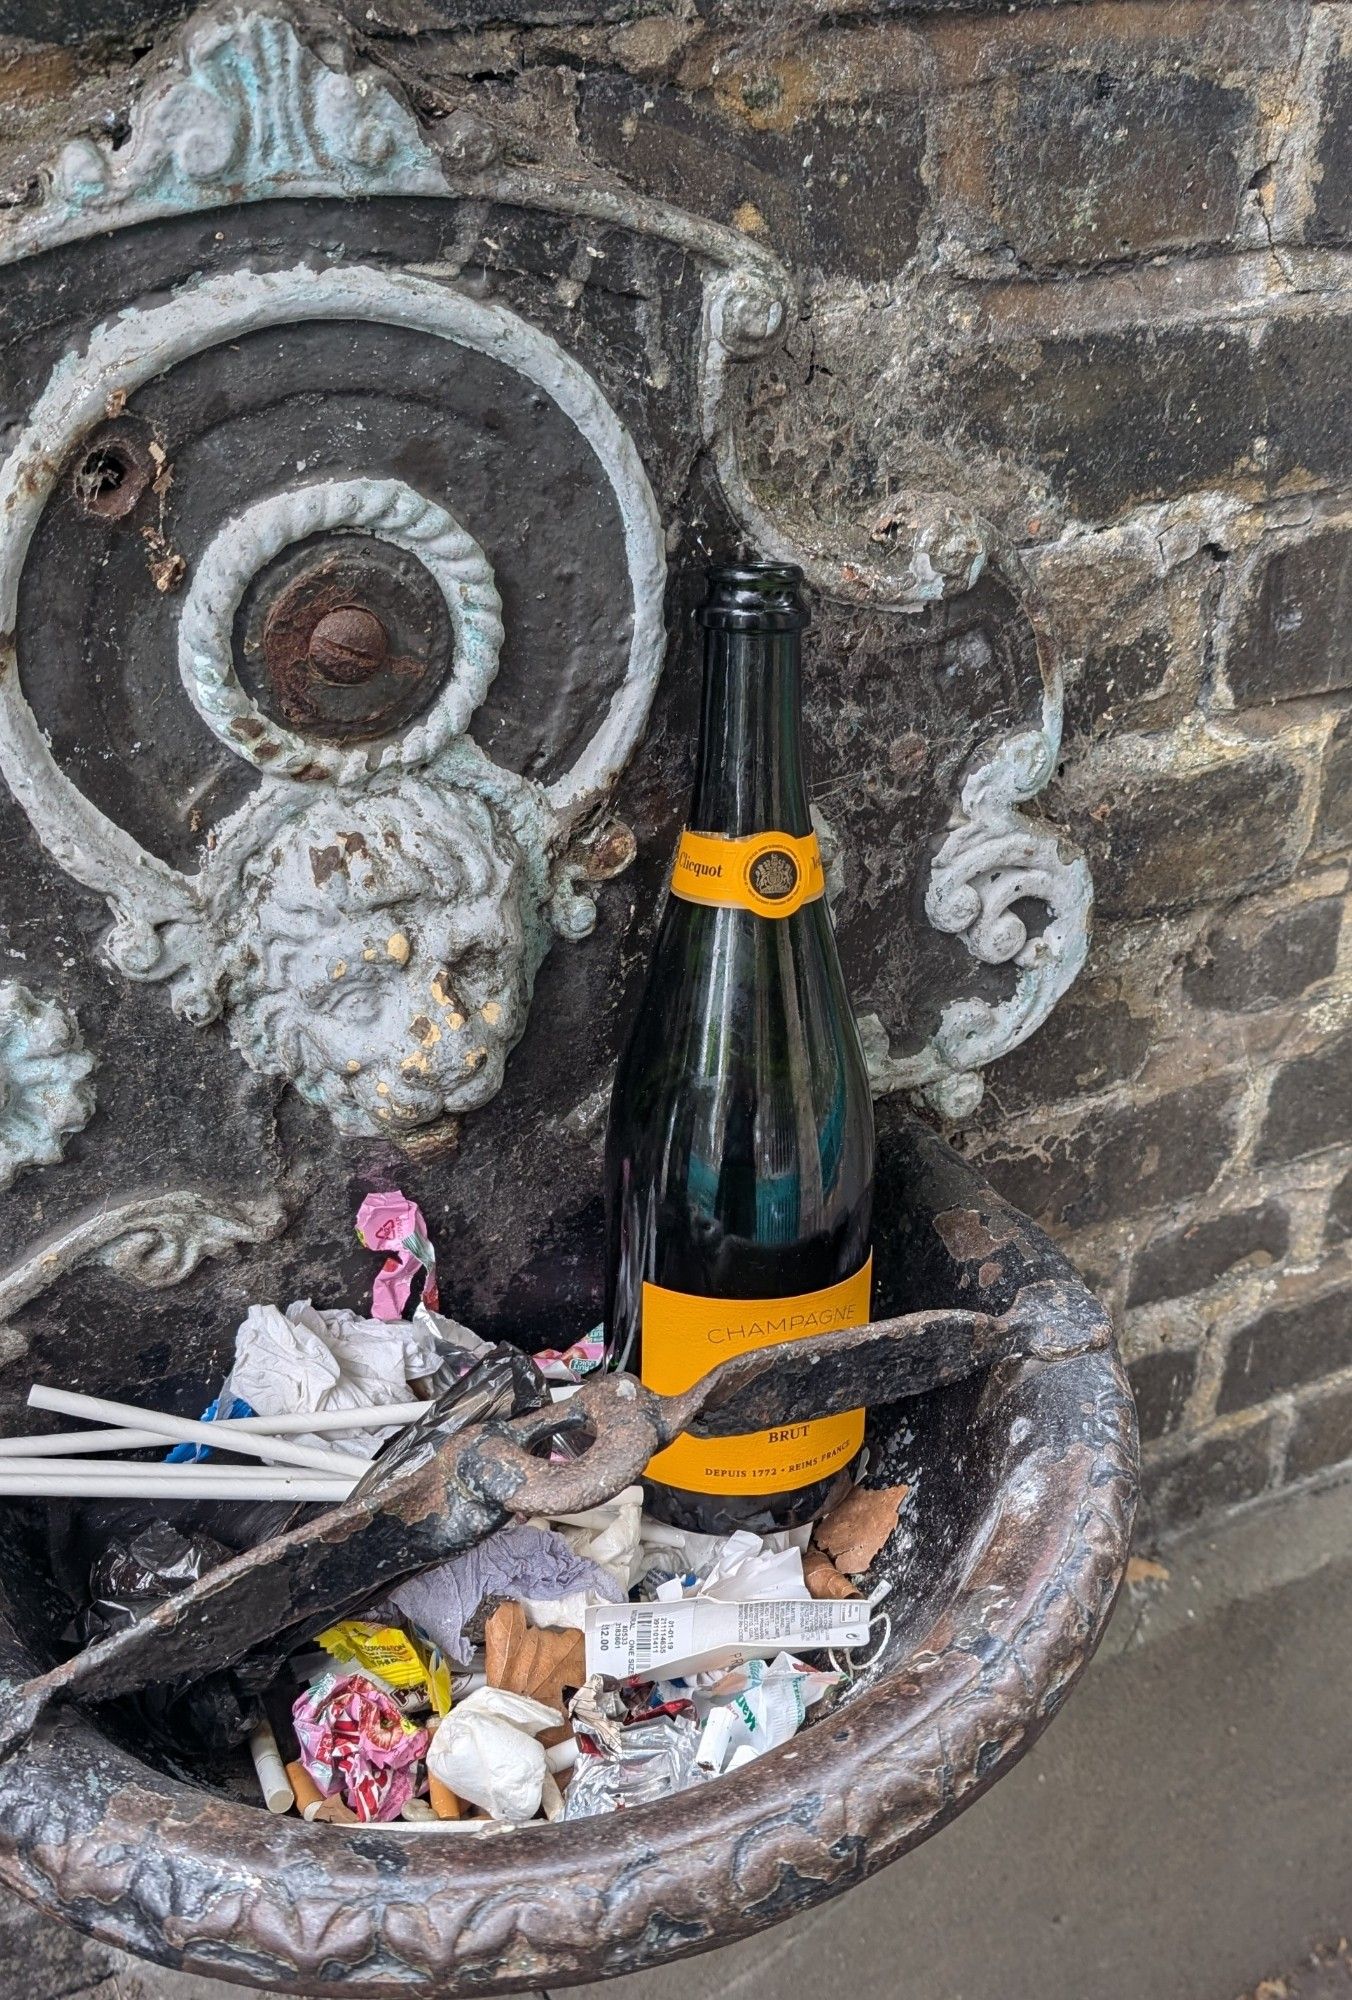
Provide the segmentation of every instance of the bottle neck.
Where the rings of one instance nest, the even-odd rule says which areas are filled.
[[[692,830],[741,837],[772,830],[800,836],[811,831],[802,749],[801,646],[799,632],[739,632],[713,629],[706,631],[702,708],[696,777],[689,821]]]

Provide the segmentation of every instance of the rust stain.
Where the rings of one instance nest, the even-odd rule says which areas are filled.
[[[366,840],[358,831],[339,835],[338,840],[322,848],[310,848],[312,874],[316,887],[322,888],[336,872],[345,871],[350,859],[366,857],[368,852]],[[368,960],[376,955],[368,949],[362,955]],[[248,726],[256,731],[259,725],[252,723]]]
[[[988,1259],[997,1251],[1014,1241],[1016,1232],[1011,1224],[998,1225],[998,1233],[983,1218],[979,1211],[972,1209],[952,1209],[936,1214],[933,1219],[933,1226],[950,1255],[960,1262]]]

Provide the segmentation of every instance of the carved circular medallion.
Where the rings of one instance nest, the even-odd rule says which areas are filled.
[[[495,673],[503,635],[501,604],[488,562],[477,542],[444,508],[397,480],[324,480],[267,497],[227,522],[200,558],[187,591],[179,622],[179,664],[184,684],[199,714],[230,749],[267,772],[305,779],[352,780],[375,768],[422,766],[466,730]],[[455,654],[449,673],[430,711],[400,732],[359,748],[344,749],[333,742],[334,730],[286,728],[270,717],[244,687],[234,667],[233,638],[236,613],[251,579],[286,547],[338,528],[354,528],[417,557],[439,588],[455,634]]]

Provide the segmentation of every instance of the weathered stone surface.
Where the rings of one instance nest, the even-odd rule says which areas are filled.
[[[1128,1374],[1136,1400],[1140,1433],[1143,1442],[1151,1441],[1178,1428],[1182,1421],[1195,1378],[1197,1359],[1195,1351],[1166,1349],[1142,1357],[1130,1365]]]
[[[1352,1134],[1352,1032],[1344,1032],[1314,1052],[1282,1067],[1272,1086],[1255,1158],[1259,1164],[1298,1158],[1346,1141]]]
[[[689,206],[768,238],[789,261],[869,282],[897,274],[915,247],[923,200],[920,167],[925,125],[917,94],[918,53],[906,29],[844,37],[760,36],[744,50],[737,44],[691,60],[679,90],[600,74],[585,77],[579,92],[579,131],[585,148],[648,193]]]
[[[1259,496],[1289,483],[1339,479],[1352,449],[1352,406],[1327,392],[1328,382],[1346,379],[1352,364],[1352,319],[1296,313],[1246,327],[1223,322],[1178,328],[1149,323],[1075,333],[1027,333],[1008,342],[960,346],[937,375],[932,422],[970,452],[1013,453],[1027,477],[1035,475],[1079,518],[1102,521],[1144,503],[1170,500],[1198,487],[1227,487]]]
[[[1133,1076],[1143,1064],[1155,1030],[1151,1019],[1134,1014],[1126,1002],[1112,992],[1113,981],[1080,983],[1062,1002],[1040,1032],[994,1066],[989,1072],[987,1122],[996,1122],[1002,1114],[1032,1106],[1077,1098]]]
[[[1066,67],[1014,74],[961,100],[960,114],[950,119],[938,192],[950,228],[958,227],[971,247],[1033,270],[1092,263],[1227,240],[1237,228],[1250,170],[1256,110],[1250,93],[1195,74],[1124,75],[1120,46],[1100,45],[1089,62],[1077,39],[1068,37]]]
[[[1270,1484],[1274,1423],[1268,1418],[1238,1432],[1222,1433],[1202,1439],[1190,1453],[1164,1466],[1147,1469],[1144,1482],[1142,1528],[1174,1526],[1196,1519],[1210,1511],[1256,1497]]]
[[[1158,537],[1146,527],[1124,526],[1111,535],[1053,545],[1029,554],[1029,567],[1050,608],[1067,654],[1066,740],[1128,729],[1159,730],[1181,721],[1197,701],[1209,632],[1223,566],[1209,545],[1188,559],[1164,561]]]
[[[1293,1481],[1352,1457],[1352,1387],[1345,1386],[1304,1403],[1298,1408],[1287,1451],[1286,1476]]]
[[[1149,626],[1129,643],[1105,646],[1097,656],[1086,663],[1068,694],[1066,717],[1068,735],[1086,733],[1124,713],[1136,717],[1142,716],[1146,704],[1159,702],[1168,691],[1174,663],[1168,635],[1157,626]]]
[[[1228,1156],[1233,1142],[1232,1084],[1219,1080],[1160,1097],[1152,1102],[1096,1111],[1074,1132],[995,1142],[982,1150],[982,1162],[996,1187],[1047,1226],[1072,1228],[1155,1211],[1210,1187]]]
[[[1343,908],[1340,898],[1322,898],[1270,916],[1249,910],[1227,915],[1206,933],[1185,964],[1183,988],[1195,1005],[1227,1012],[1254,1012],[1294,1000],[1335,971]]]
[[[1271,1309],[1232,1337],[1221,1382],[1217,1408],[1223,1413],[1262,1402],[1271,1396],[1352,1364],[1352,1288],[1343,1287],[1312,1300]]]
[[[1260,753],[1201,771],[1138,777],[1127,772],[1090,811],[1071,816],[1075,832],[1091,856],[1099,917],[1141,916],[1202,905],[1211,899],[1289,875],[1299,855],[1302,837],[1298,814],[1302,779],[1294,767],[1276,754]]]
[[[1325,1222],[1325,1241],[1330,1247],[1352,1239],[1352,1171],[1348,1172],[1332,1192]]]
[[[1342,55],[1331,62],[1326,72],[1320,136],[1316,154],[1313,207],[1307,228],[1308,239],[1316,243],[1342,243],[1352,237],[1352,59]]]
[[[1285,1253],[1289,1238],[1289,1219],[1281,1203],[1273,1199],[1243,1212],[1225,1215],[1150,1240],[1139,1250],[1133,1268],[1126,1302],[1130,1307],[1183,1296],[1202,1289],[1235,1267],[1258,1268],[1272,1263]]]
[[[1224,665],[1234,701],[1240,706],[1339,690],[1352,685],[1352,530],[1338,526],[1279,547],[1255,565]]]
[[[1312,854],[1323,855],[1340,852],[1352,845],[1352,715],[1342,719],[1334,731],[1324,753],[1320,801],[1311,847]]]

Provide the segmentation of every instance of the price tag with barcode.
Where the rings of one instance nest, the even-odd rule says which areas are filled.
[[[862,1647],[868,1642],[870,1607],[866,1600],[769,1600],[729,1601],[699,1597],[680,1600],[590,1607],[585,1614],[586,1671],[614,1678],[666,1678],[736,1664],[755,1657],[772,1658],[784,1649],[793,1652]]]

